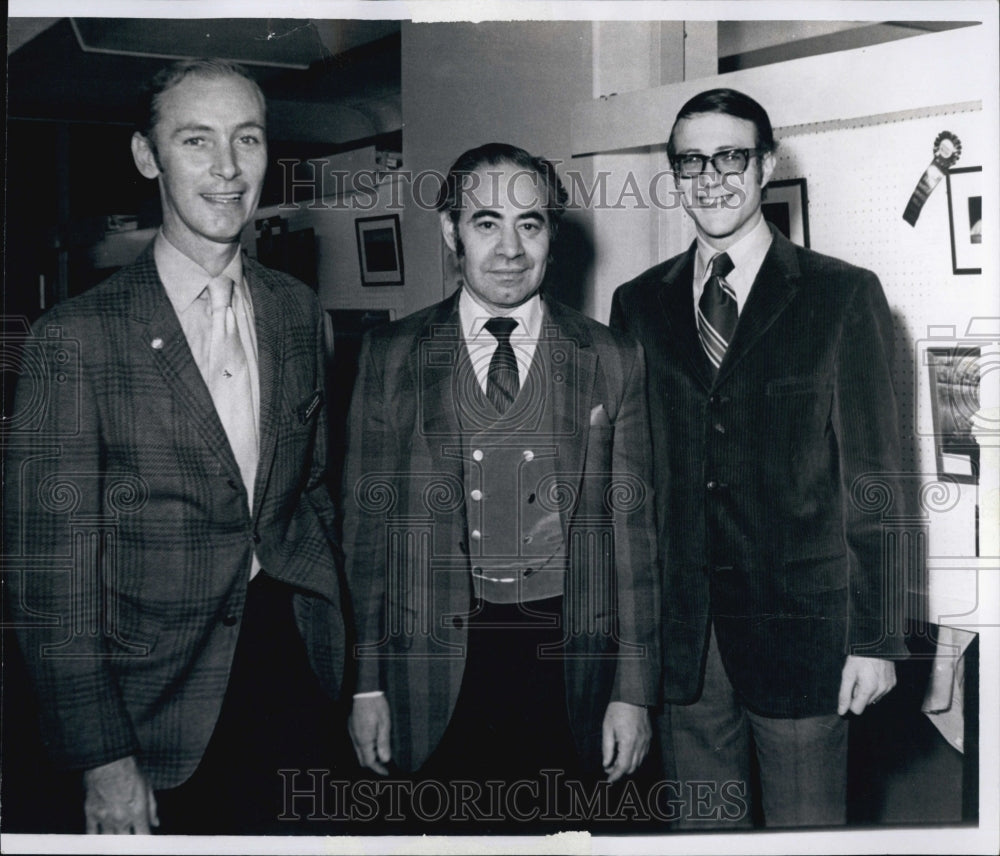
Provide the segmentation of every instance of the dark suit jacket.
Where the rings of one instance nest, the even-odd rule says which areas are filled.
[[[694,244],[687,252],[649,270],[615,291],[611,326],[634,333],[647,353],[660,554],[663,561],[664,698],[673,703],[691,703],[700,695],[710,622],[714,623],[727,675],[750,708],[766,716],[797,717],[834,713],[845,655],[901,656],[901,581],[885,554],[879,509],[864,495],[866,475],[894,495],[901,457],[892,381],[893,321],[878,279],[873,273],[793,245],[774,230],[774,240],[756,279],[715,382],[695,329],[692,287]]]
[[[346,566],[359,637],[357,691],[385,690],[391,710],[393,757],[404,769],[418,769],[438,744],[451,717],[463,678],[468,613],[472,595],[460,433],[455,393],[465,349],[455,297],[371,333],[365,340],[351,410],[344,493]],[[564,584],[565,670],[568,712],[583,759],[594,759],[606,706],[611,699],[649,706],[657,702],[659,668],[655,539],[649,483],[649,443],[642,351],[633,341],[553,301],[546,301],[545,335],[555,335],[569,356],[549,380],[546,394],[553,396],[563,526],[570,559]]]
[[[241,623],[253,548],[266,572],[295,587],[294,611],[316,673],[332,696],[342,680],[344,638],[332,531],[333,505],[324,481],[326,437],[319,306],[312,292],[298,281],[245,259],[244,268],[255,312],[260,367],[261,443],[252,514],[247,514],[245,488],[222,426],[157,272],[150,247],[138,261],[83,295],[60,304],[39,321],[27,346],[8,453],[6,489],[6,560],[12,587],[11,602],[26,658],[39,695],[44,739],[59,766],[86,769],[135,753],[154,788],[172,787],[187,779],[198,764],[217,720]]]

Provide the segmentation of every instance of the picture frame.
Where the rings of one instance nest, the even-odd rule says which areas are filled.
[[[404,269],[399,215],[395,214],[358,218],[355,221],[362,286],[399,286],[404,284]]]
[[[983,258],[982,231],[982,166],[973,166],[952,169],[947,172],[946,176],[953,273],[957,275],[981,275]]]
[[[766,185],[764,198],[761,207],[765,220],[774,224],[785,237],[802,247],[809,248],[810,244],[808,217],[808,203],[807,182],[804,177],[770,182]]]
[[[937,470],[939,479],[977,485],[980,459],[978,444],[972,433],[972,420],[980,405],[980,362],[981,352],[979,347],[929,348],[926,353],[931,395],[931,412]]]

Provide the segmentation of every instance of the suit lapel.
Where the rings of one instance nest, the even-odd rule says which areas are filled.
[[[755,279],[734,334],[720,368],[717,382],[721,382],[730,373],[756,344],[793,299],[798,290],[799,270],[795,246],[772,227],[773,240]]]
[[[697,333],[692,285],[696,247],[694,242],[687,252],[682,255],[663,278],[663,287],[659,293],[660,303],[667,326],[662,347],[673,349],[679,353],[691,372],[707,390],[711,387],[713,380],[710,366]]]
[[[130,293],[130,315],[134,338],[134,347],[152,351],[154,363],[160,372],[166,387],[180,412],[186,412],[207,446],[219,459],[223,467],[232,477],[240,478],[239,469],[207,387],[196,364],[177,316],[156,271],[151,244],[134,265],[135,283]]]
[[[545,348],[548,389],[551,390],[555,439],[559,449],[554,465],[562,480],[571,481],[574,495],[579,493],[583,476],[584,460],[590,434],[590,412],[595,403],[607,404],[594,401],[598,357],[587,330],[578,324],[558,302],[548,300],[543,303],[546,310],[539,347]],[[573,349],[569,359],[562,363],[554,358],[554,350],[567,347]],[[569,516],[565,509],[561,514],[564,534],[568,536]]]
[[[283,314],[280,309],[273,285],[266,280],[266,271],[244,258],[244,275],[250,292],[254,313],[254,322],[257,339],[260,392],[260,436],[258,465],[254,489],[254,515],[260,506],[275,452],[281,407],[282,373],[284,362],[284,345],[285,337],[282,333],[281,321]]]
[[[457,384],[471,380],[457,373],[472,369],[466,357],[458,309],[458,291],[453,299],[442,303],[428,321],[412,349],[409,364],[412,386],[418,395],[417,416],[429,446],[432,460],[443,463],[443,469],[462,479],[461,453],[461,430],[459,424],[455,391]]]

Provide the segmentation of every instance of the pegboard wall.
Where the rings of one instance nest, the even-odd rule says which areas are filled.
[[[901,218],[908,199],[931,161],[935,137],[947,129],[963,143],[958,167],[981,166],[990,154],[984,144],[985,123],[980,103],[962,103],[917,111],[776,129],[779,142],[774,180],[806,178],[810,247],[877,272],[894,315],[896,342],[895,385],[899,404],[905,470],[933,481],[936,475],[935,445],[930,418],[930,382],[924,354],[927,348],[969,344],[967,333],[974,319],[998,315],[995,285],[985,281],[985,275],[953,273],[947,182],[943,179],[929,196],[914,227]],[[972,555],[975,532],[975,486],[958,486],[961,495],[946,519],[932,522],[932,554]]]

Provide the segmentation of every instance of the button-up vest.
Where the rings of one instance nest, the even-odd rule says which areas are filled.
[[[469,556],[475,596],[496,603],[526,602],[562,595],[566,568],[566,548],[560,506],[561,495],[556,464],[558,448],[549,379],[551,375],[550,347],[543,338],[538,344],[532,364],[514,402],[502,416],[487,399],[467,362],[463,374],[470,382],[459,384],[459,423],[462,439]]]

